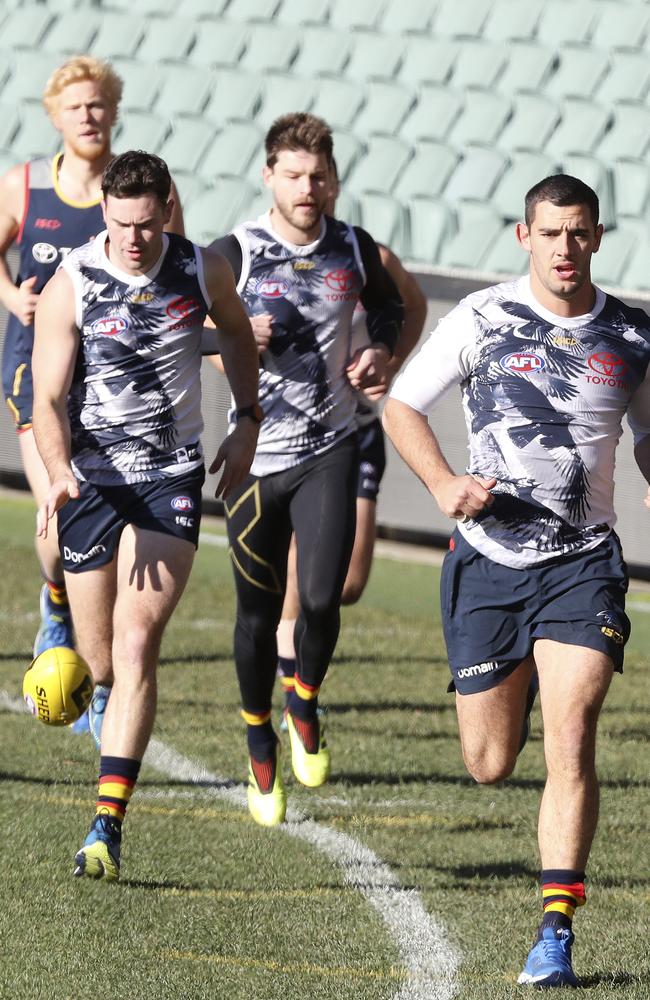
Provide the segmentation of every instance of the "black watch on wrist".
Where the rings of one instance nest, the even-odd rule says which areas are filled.
[[[264,412],[259,403],[253,404],[238,408],[234,413],[235,421],[238,422],[241,418],[248,417],[252,419],[256,423],[260,425],[264,418]]]

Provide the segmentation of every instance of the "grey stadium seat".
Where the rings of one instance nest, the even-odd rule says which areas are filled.
[[[628,265],[632,259],[638,245],[640,236],[639,229],[624,224],[605,234],[598,252],[593,257],[591,263],[591,276],[596,283],[617,287],[621,287]]]
[[[361,211],[358,200],[356,197],[346,190],[342,190],[337,197],[336,206],[336,217],[346,222],[351,225],[361,225]]]
[[[650,259],[650,237],[643,235],[638,238],[637,243],[627,260],[623,274],[620,279],[622,287],[632,290],[650,292],[650,269],[647,264]]]
[[[224,15],[228,20],[248,21],[252,22],[257,21],[272,21],[280,5],[280,0],[230,0],[224,11]]]
[[[333,129],[334,155],[336,160],[339,179],[343,185],[352,168],[366,152],[366,145],[354,132],[345,130]]]
[[[614,200],[617,219],[638,219],[644,216],[650,202],[650,166],[642,160],[616,160],[612,166],[614,181]],[[648,258],[648,269],[650,272],[650,258]]]
[[[20,118],[17,106],[12,103],[10,104],[0,100],[0,148],[4,150],[10,149],[12,140],[20,125]]]
[[[591,187],[598,195],[600,206],[600,220],[607,229],[617,224],[617,213],[615,207],[613,172],[610,167],[597,157],[581,154],[574,154],[562,159],[562,172],[578,177]]]
[[[207,21],[220,18],[228,4],[230,0],[176,0],[175,8],[175,13],[179,16],[195,18],[201,20],[201,29],[202,31]]]
[[[275,24],[281,24],[291,27],[308,24],[322,24],[328,22],[329,14],[330,0],[311,0],[307,3],[303,0],[283,0],[274,18]]]

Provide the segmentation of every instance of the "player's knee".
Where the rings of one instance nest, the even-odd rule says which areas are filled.
[[[516,754],[512,755],[505,752],[490,753],[485,751],[479,752],[463,749],[463,756],[467,771],[478,784],[487,785],[498,783],[508,778],[513,772],[516,762]]]

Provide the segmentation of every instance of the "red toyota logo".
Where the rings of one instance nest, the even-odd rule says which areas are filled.
[[[173,319],[184,319],[199,308],[198,302],[190,297],[181,297],[172,301],[167,307],[166,311],[168,316]]]
[[[355,286],[355,278],[353,272],[346,269],[336,269],[325,274],[325,282],[328,287],[338,292],[350,292]]]
[[[589,357],[588,362],[590,368],[594,371],[609,378],[618,377],[624,375],[627,370],[627,364],[617,355],[604,351],[596,353]]]

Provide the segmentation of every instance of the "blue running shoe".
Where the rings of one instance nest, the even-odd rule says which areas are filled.
[[[69,726],[70,730],[76,734],[84,734],[90,732],[90,727],[88,711],[87,709],[76,721]]]
[[[111,687],[106,685],[96,684],[88,710],[89,730],[98,748],[101,748],[101,734],[105,710],[111,691]]]
[[[59,646],[74,649],[74,637],[71,614],[69,607],[61,607],[54,604],[50,597],[47,583],[41,587],[40,600],[41,625],[35,639],[33,651],[34,658],[45,650]]]
[[[525,714],[521,737],[518,752],[521,753],[530,735],[530,717],[539,688],[539,682],[536,668],[533,672],[529,685],[526,702]]]
[[[73,874],[77,877],[103,878],[109,881],[116,881],[119,877],[120,866],[121,824],[108,814],[97,814],[92,823],[90,831],[82,847],[75,856],[76,867]]]
[[[528,956],[525,966],[518,979],[518,984],[529,985],[539,988],[549,988],[566,986],[577,987],[578,981],[573,971],[571,961],[571,948],[574,941],[574,934],[567,928],[544,927],[542,931],[542,937],[533,947]]]

